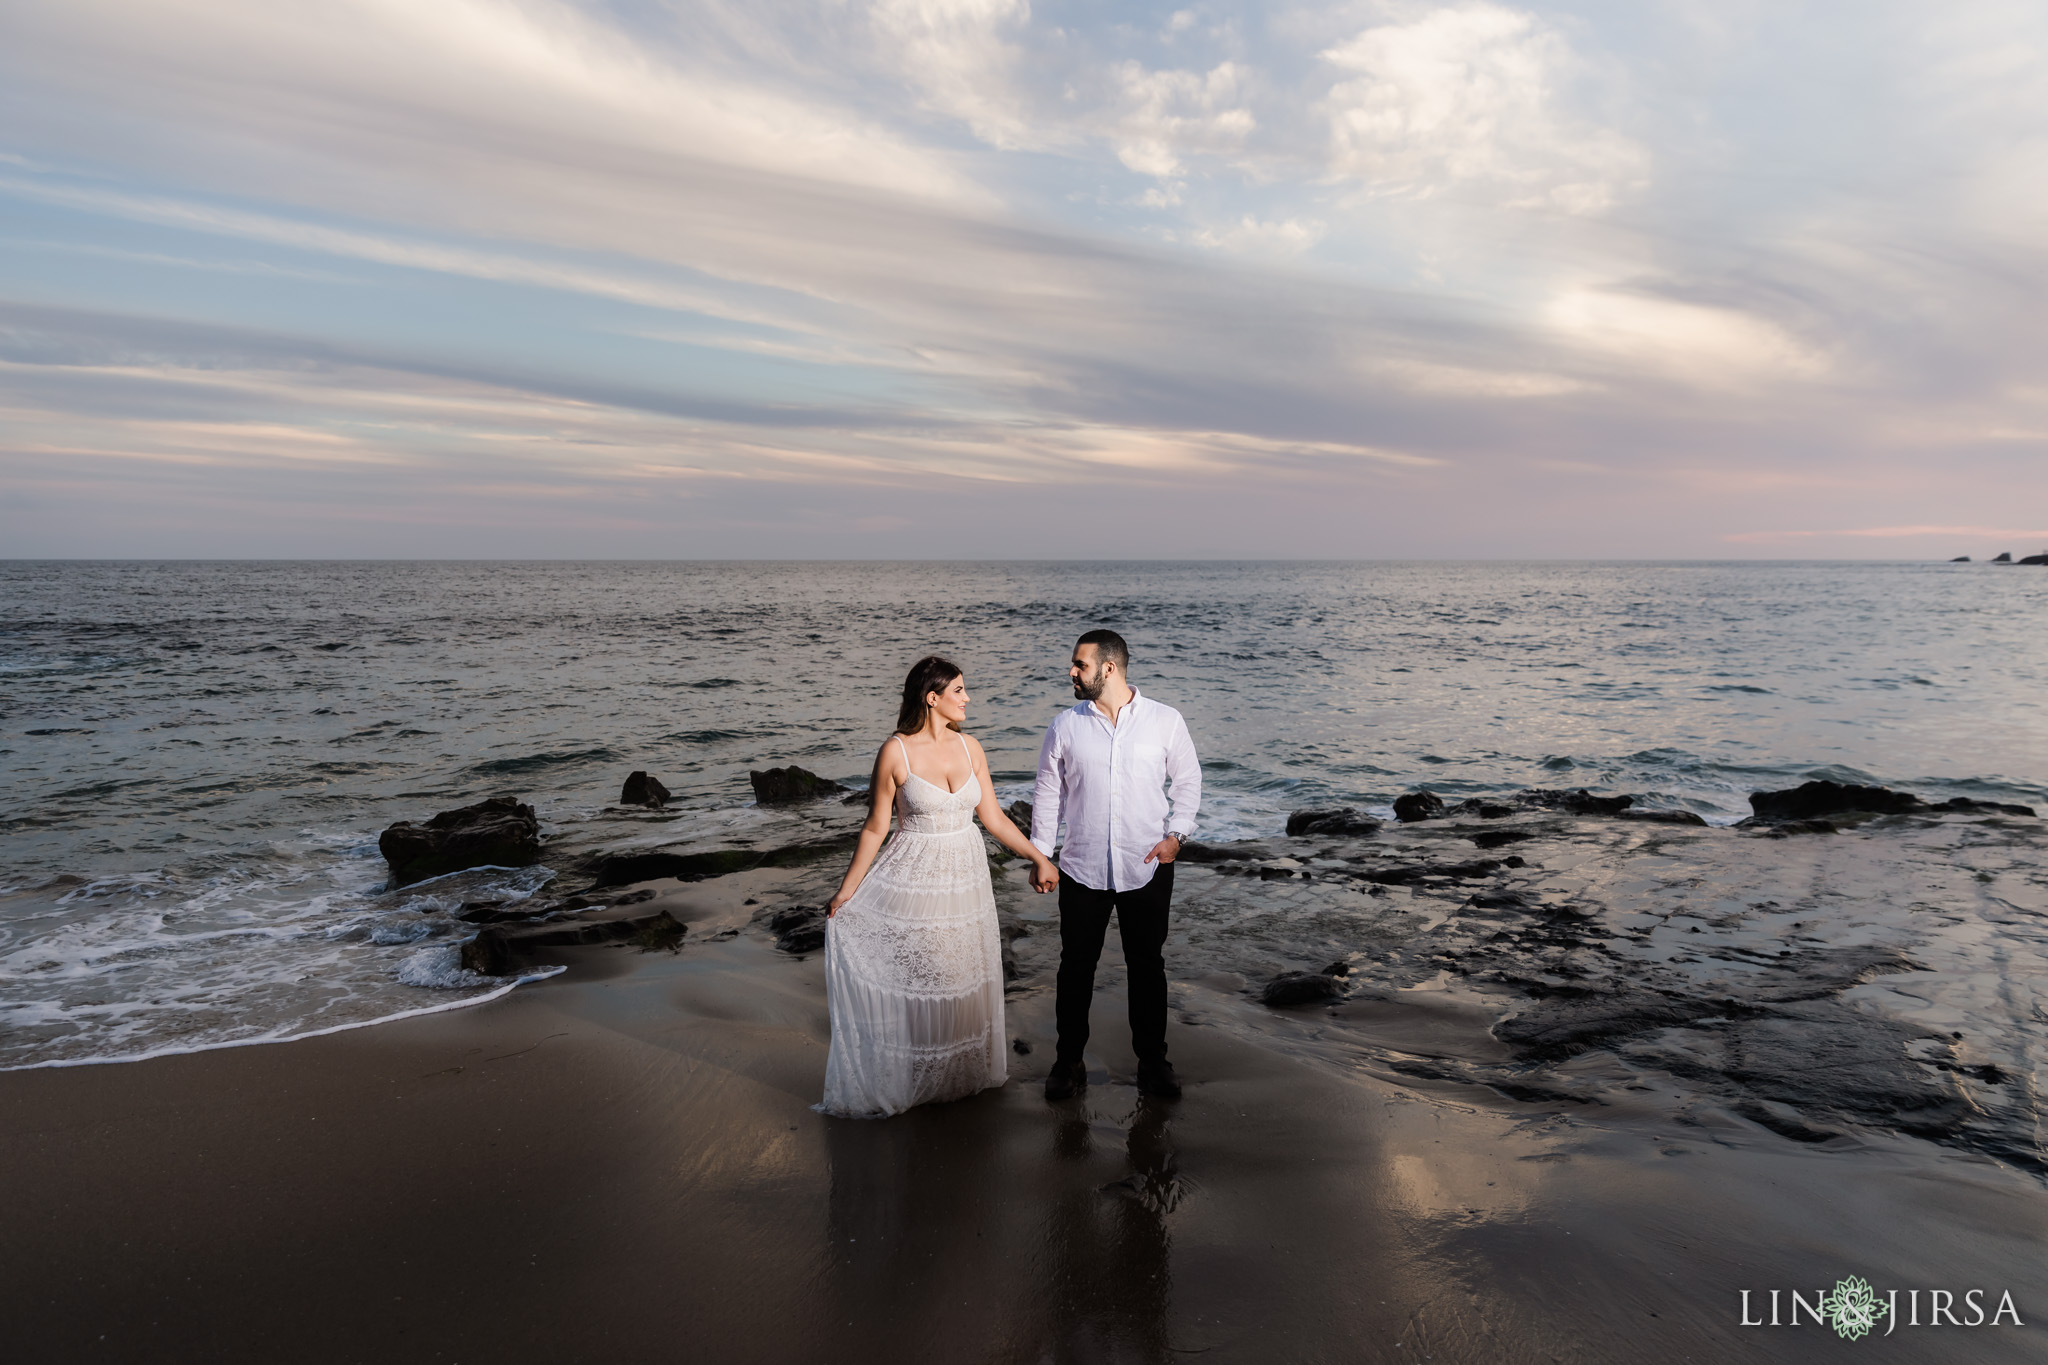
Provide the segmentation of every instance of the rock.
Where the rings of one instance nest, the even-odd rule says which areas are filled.
[[[1405,823],[1422,821],[1443,816],[1445,809],[1442,799],[1425,788],[1398,796],[1393,803],[1393,808],[1398,820]]]
[[[505,932],[495,928],[486,928],[461,946],[460,962],[463,969],[487,976],[501,976],[513,974],[517,969],[516,958]]]
[[[1782,838],[1803,834],[1833,834],[1839,832],[1839,827],[1828,820],[1813,819],[1776,822],[1763,825],[1760,831],[1764,837]]]
[[[1004,918],[999,921],[1000,956],[1003,978],[1006,984],[1017,980],[1021,974],[1015,956],[1014,945],[1015,939],[1031,936],[1031,931],[1028,925],[1010,918]]]
[[[1332,1001],[1342,994],[1342,987],[1334,977],[1319,972],[1282,973],[1267,983],[1260,993],[1260,1003],[1273,1008],[1290,1008]]]
[[[1470,798],[1448,808],[1447,814],[1492,819],[1504,818],[1518,813],[1518,807],[1501,801],[1476,798]]]
[[[1474,894],[1465,904],[1474,908],[1528,911],[1537,908],[1520,893],[1507,890],[1496,890]]]
[[[2015,562],[2020,565],[2048,565],[2048,553],[2023,557]]]
[[[1019,1055],[1028,1055],[1033,1051],[1032,1046],[1027,1040],[1020,1037],[1013,1040],[1012,1048]]]
[[[2035,811],[2030,807],[2022,805],[1980,801],[1964,797],[1958,797],[1930,806],[1933,810],[1958,813],[1993,813],[2026,817],[2034,817]]]
[[[793,765],[785,768],[772,768],[762,772],[750,771],[749,777],[758,803],[762,805],[786,805],[806,802],[847,791],[843,786]]]
[[[1749,798],[1756,822],[1776,824],[1850,813],[1899,814],[1926,809],[1926,803],[1916,796],[1880,787],[1859,786],[1826,781],[1809,781],[1794,789],[1752,793]]]
[[[1953,558],[1948,562],[1955,563],[1972,563],[1971,556],[1964,555]]]
[[[1230,844],[1212,844],[1190,842],[1183,845],[1175,861],[1198,864],[1213,864],[1271,860],[1281,855],[1271,846],[1254,841],[1244,841]]]
[[[769,915],[768,926],[776,938],[776,947],[785,952],[800,955],[818,951],[824,947],[827,931],[828,917],[823,906],[792,906]]]
[[[1005,809],[1005,813],[1028,840],[1030,836],[1034,808],[1032,803],[1019,799]]]
[[[1708,821],[1697,813],[1683,810],[1628,810],[1617,813],[1616,818],[1644,822],[1703,827],[1708,826]]]
[[[1627,795],[1605,797],[1592,795],[1587,789],[1560,790],[1531,788],[1517,793],[1513,799],[1525,808],[1541,808],[1561,810],[1574,815],[1618,815],[1633,805],[1634,797]]]
[[[725,849],[683,854],[661,851],[642,853],[601,855],[589,868],[596,878],[593,890],[664,878],[694,882],[761,867],[796,867],[850,853],[858,839],[858,832],[764,850],[748,849]]]
[[[1475,845],[1483,849],[1490,849],[1513,843],[1530,840],[1536,837],[1534,831],[1515,829],[1481,830],[1470,836]]]
[[[378,846],[391,871],[391,885],[396,888],[440,875],[479,866],[527,866],[539,861],[539,825],[533,808],[512,797],[499,797],[438,814],[423,824],[401,821],[383,831]]]
[[[1493,1036],[1518,1048],[1525,1057],[1557,1060],[1620,1039],[1663,1028],[1678,1027],[1723,1014],[1725,1009],[1698,1000],[1633,989],[1565,994],[1542,999],[1493,1026]]]
[[[606,908],[570,919],[502,931],[515,951],[544,947],[585,946],[634,941],[646,949],[657,947],[674,949],[688,929],[665,910],[649,914],[636,914],[616,908]]]
[[[1286,833],[1290,836],[1369,836],[1378,833],[1381,824],[1351,806],[1324,810],[1301,810],[1290,813],[1286,823]]]
[[[631,921],[633,932],[628,941],[633,943],[643,952],[661,951],[678,952],[688,927],[664,910],[648,918]]]
[[[1523,859],[1511,858],[1506,860],[1481,859],[1457,864],[1403,865],[1362,868],[1353,874],[1364,880],[1383,885],[1415,885],[1428,878],[1474,879],[1491,875],[1503,866],[1523,866]]]
[[[662,809],[671,795],[668,789],[644,771],[636,771],[627,776],[618,803],[625,806],[641,806],[657,810]]]
[[[2002,552],[1990,561],[1992,563],[2009,564],[2013,561],[2010,552]]]

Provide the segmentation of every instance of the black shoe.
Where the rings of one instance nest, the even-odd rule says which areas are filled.
[[[1045,1082],[1044,1094],[1048,1101],[1056,1102],[1071,1099],[1086,1089],[1088,1083],[1085,1063],[1077,1062],[1056,1062]]]
[[[1138,1067],[1136,1083],[1140,1093],[1146,1096],[1163,1099],[1179,1099],[1182,1094],[1182,1088],[1171,1063],[1163,1059],[1141,1062]]]

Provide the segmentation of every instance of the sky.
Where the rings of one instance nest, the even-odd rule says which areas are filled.
[[[323,0],[8,0],[0,5],[0,557],[1247,558],[1975,558],[2048,549],[2048,6],[2004,0],[1775,0],[1135,4],[1095,0]]]

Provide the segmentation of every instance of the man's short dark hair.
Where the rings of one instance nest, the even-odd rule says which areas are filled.
[[[1129,651],[1125,640],[1116,632],[1106,629],[1096,629],[1083,633],[1076,645],[1093,645],[1097,647],[1099,659],[1113,662],[1121,673],[1128,674]]]

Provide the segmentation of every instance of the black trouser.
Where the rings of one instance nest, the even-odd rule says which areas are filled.
[[[1062,1063],[1080,1061],[1089,1038],[1089,1018],[1096,969],[1112,910],[1116,913],[1128,974],[1128,1011],[1134,1051],[1140,1061],[1165,1060],[1167,993],[1162,950],[1167,935],[1174,866],[1168,863],[1158,865],[1150,882],[1141,888],[1114,892],[1089,888],[1062,872],[1059,884],[1061,955],[1056,994],[1057,1060]]]

